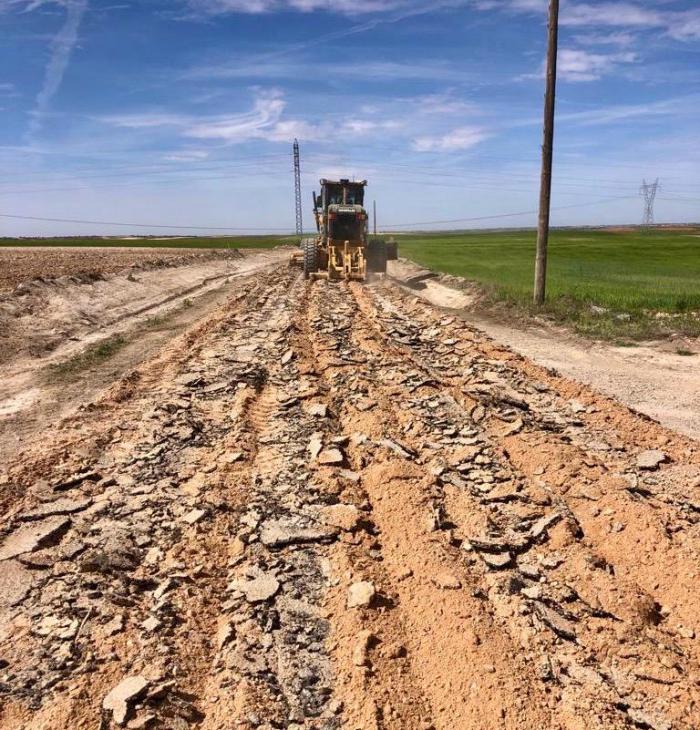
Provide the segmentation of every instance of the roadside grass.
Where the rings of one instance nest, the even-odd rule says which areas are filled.
[[[128,344],[128,340],[122,335],[115,335],[97,343],[89,346],[72,357],[62,362],[50,365],[47,369],[47,376],[50,381],[62,381],[77,380],[84,372],[96,367],[115,355],[119,351]]]
[[[250,248],[257,249],[272,248],[283,245],[296,245],[298,237],[291,235],[287,236],[243,236],[221,237],[152,238],[80,237],[32,238],[0,238],[0,247],[58,247],[153,248],[202,249],[221,249]]]
[[[578,333],[601,339],[643,340],[675,333],[696,337],[700,334],[700,229],[689,227],[675,230],[655,229],[650,230],[562,229],[553,231],[550,239],[546,306],[537,309],[531,304],[536,233],[531,230],[402,235],[398,238],[401,255],[431,269],[459,276],[479,284],[484,293],[485,307],[506,309],[514,315],[543,317],[572,326]]]

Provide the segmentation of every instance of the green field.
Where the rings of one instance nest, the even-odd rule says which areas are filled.
[[[700,336],[700,227],[679,227],[675,229],[560,229],[552,232],[549,251],[547,303],[543,310],[535,310],[531,303],[536,232],[529,230],[481,231],[438,233],[414,233],[397,236],[401,255],[431,269],[460,276],[479,284],[485,292],[484,302],[487,307],[507,308],[514,314],[546,316],[571,325],[579,332],[593,336],[622,339],[637,339],[676,333]],[[292,236],[236,236],[232,237],[150,238],[132,239],[78,237],[70,238],[0,239],[0,246],[115,246],[201,248],[264,248],[297,243]],[[603,312],[595,311],[592,307],[604,308]]]
[[[695,314],[700,311],[700,228],[686,228],[681,230],[635,229],[616,231],[596,229],[570,229],[553,231],[550,239],[546,314],[555,319],[572,323],[578,331],[596,336],[637,338],[662,335],[672,331],[700,335],[700,321]],[[417,235],[398,236],[401,255],[432,269],[460,276],[483,285],[487,303],[513,307],[525,313],[533,313],[531,302],[534,272],[535,232],[530,230]],[[602,313],[592,311],[592,305],[609,310]],[[657,312],[670,313],[669,317],[656,318]]]

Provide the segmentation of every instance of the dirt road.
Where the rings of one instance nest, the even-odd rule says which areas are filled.
[[[574,382],[555,376],[387,281],[367,286],[304,282],[295,270],[282,266],[241,278],[228,300],[49,433],[40,447],[11,457],[0,473],[0,689],[2,730],[72,728],[304,728],[518,730],[690,729],[700,727],[700,613],[700,457],[697,444]]]

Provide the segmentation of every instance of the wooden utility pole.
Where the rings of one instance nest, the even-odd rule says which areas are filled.
[[[377,234],[377,222],[376,205],[376,201],[373,201],[373,232],[376,237]]]
[[[545,299],[547,258],[550,216],[555,104],[558,38],[559,0],[550,0],[549,7],[548,40],[548,48],[546,66],[546,87],[545,96],[540,197],[535,271],[534,302],[538,305],[543,304]]]

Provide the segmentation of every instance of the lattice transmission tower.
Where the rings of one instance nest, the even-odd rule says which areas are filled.
[[[303,235],[302,206],[301,181],[300,166],[300,150],[298,140],[295,139],[293,147],[294,159],[295,194],[296,224],[296,234],[299,236]]]
[[[658,178],[654,182],[649,184],[644,179],[639,191],[644,200],[644,206],[643,225],[650,226],[654,224],[654,206],[656,194],[661,187]]]

